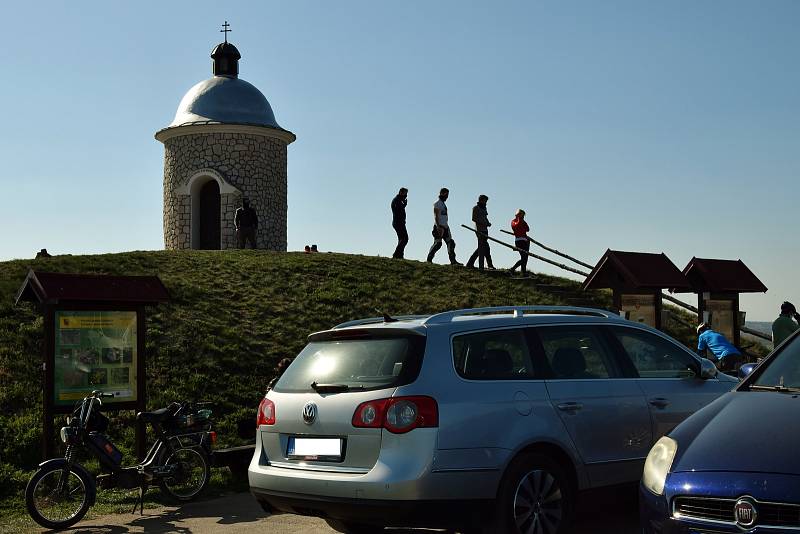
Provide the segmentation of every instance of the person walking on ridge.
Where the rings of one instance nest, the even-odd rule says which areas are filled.
[[[712,353],[706,357],[715,364],[719,371],[725,372],[732,371],[736,371],[743,362],[743,357],[739,350],[727,340],[725,336],[715,331],[706,323],[702,323],[697,327],[698,341],[698,345],[697,350],[700,355],[704,355],[706,349]]]
[[[800,328],[800,315],[792,303],[785,301],[780,308],[780,315],[772,324],[772,336],[773,346],[776,347],[794,332]]]
[[[244,249],[248,240],[252,249],[256,249],[256,239],[258,224],[258,217],[256,212],[250,205],[248,199],[243,199],[241,207],[236,210],[234,220],[236,235],[238,243],[238,248]]]
[[[482,194],[478,197],[478,201],[472,210],[472,220],[475,224],[477,240],[477,248],[467,262],[467,267],[473,268],[477,257],[480,271],[484,271],[484,259],[489,269],[494,270],[494,268],[490,252],[488,237],[488,227],[492,226],[488,219],[488,212],[486,206],[488,199],[487,195]]]
[[[524,219],[526,214],[524,210],[518,209],[513,220],[511,222],[511,228],[515,238],[515,245],[520,255],[520,260],[510,269],[510,273],[514,273],[517,267],[520,267],[522,276],[527,276],[527,272],[528,252],[530,244],[527,235],[529,231],[529,227],[527,223]]]
[[[407,188],[401,187],[397,195],[393,199],[391,203],[392,217],[392,225],[397,235],[398,243],[392,257],[396,259],[404,259],[404,249],[408,242],[409,237],[406,228],[406,213],[405,209],[407,204]]]
[[[452,237],[449,227],[447,209],[445,202],[449,196],[449,190],[446,188],[441,188],[439,195],[439,200],[435,202],[433,207],[434,217],[434,224],[432,234],[434,238],[434,242],[428,253],[427,262],[431,264],[437,251],[441,248],[443,239],[447,244],[449,260],[451,265],[463,265],[457,261],[455,253],[455,242]]]

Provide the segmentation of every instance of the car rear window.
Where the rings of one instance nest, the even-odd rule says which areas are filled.
[[[395,387],[413,382],[418,375],[425,346],[425,336],[410,335],[403,337],[394,336],[386,338],[374,337],[351,339],[338,339],[311,341],[299,354],[274,386],[275,392],[308,392],[315,391],[310,384],[343,385],[358,391],[380,389]]]
[[[487,331],[455,336],[452,341],[454,365],[458,374],[464,378],[474,380],[518,380],[534,377],[534,369],[530,356],[524,331],[520,329],[506,329],[502,330]]]

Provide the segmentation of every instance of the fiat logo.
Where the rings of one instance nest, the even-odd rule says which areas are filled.
[[[311,425],[315,421],[317,414],[317,406],[312,402],[308,402],[303,408],[302,412],[302,416],[304,423]]]
[[[740,527],[751,527],[756,523],[757,517],[757,512],[753,502],[745,499],[739,499],[734,506],[734,511],[736,522]]]

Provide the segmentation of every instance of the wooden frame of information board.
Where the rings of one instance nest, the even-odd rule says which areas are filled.
[[[739,299],[739,293],[698,292],[698,304],[699,316],[702,322],[706,322],[716,331],[722,334],[737,347],[740,347],[741,340],[740,327],[744,325],[739,325],[739,308],[740,304]],[[718,326],[719,316],[714,314],[714,310],[709,308],[715,307],[720,303],[730,303],[730,310],[724,311],[730,311],[730,324],[722,327]]]
[[[657,329],[662,329],[662,296],[660,290],[648,291],[626,291],[615,289],[613,291],[613,306],[627,319],[637,322],[641,322]],[[640,300],[642,305],[652,307],[653,313],[650,321],[643,321],[638,318],[625,312],[632,311],[626,309],[626,300]]]
[[[157,276],[111,276],[36,272],[30,270],[19,291],[15,302],[26,301],[38,303],[44,317],[42,353],[44,375],[42,452],[45,460],[53,456],[54,449],[54,416],[73,412],[75,404],[95,389],[109,391],[109,386],[117,385],[116,394],[127,400],[117,401],[110,399],[104,401],[103,411],[135,410],[146,411],[146,317],[145,308],[169,300],[168,292]],[[146,427],[137,420],[135,429],[137,457],[144,458],[146,443]],[[113,337],[115,333],[129,331],[135,316],[135,335],[132,339],[124,332],[121,337]],[[57,341],[56,335],[60,330],[71,333],[67,341],[63,335],[58,341],[60,351],[56,354]],[[65,329],[55,323],[61,314],[75,314],[63,318]],[[56,391],[64,393],[67,399],[56,399]],[[92,339],[102,337],[104,345]],[[87,376],[83,385],[81,372]],[[91,383],[101,377],[102,383]],[[68,384],[67,375],[71,376],[72,383]],[[70,362],[59,361],[57,366],[57,357]],[[131,365],[124,365],[129,357]],[[58,377],[61,387],[56,389]],[[70,326],[68,320],[76,320]],[[123,386],[122,379],[128,377]]]
[[[44,311],[45,319],[45,383],[43,404],[44,414],[44,429],[43,436],[46,456],[50,457],[54,433],[54,415],[72,413],[75,403],[95,389],[103,390],[108,389],[100,385],[86,387],[80,398],[65,404],[56,401],[56,321],[58,312],[135,312],[136,322],[135,386],[135,400],[125,401],[104,400],[103,408],[104,412],[124,410],[134,410],[138,412],[146,410],[145,337],[145,313],[144,306],[116,305],[105,303],[80,303],[82,304],[50,305],[46,306]],[[145,440],[145,426],[137,422],[136,427],[136,453],[140,458],[144,456]]]

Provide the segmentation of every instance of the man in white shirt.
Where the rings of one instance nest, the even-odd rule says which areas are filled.
[[[441,248],[443,239],[447,243],[449,260],[451,265],[463,265],[457,262],[455,252],[455,243],[451,235],[448,222],[447,208],[445,202],[448,198],[450,191],[446,188],[441,188],[439,195],[439,200],[433,204],[434,218],[434,224],[432,234],[434,238],[434,242],[428,253],[427,262],[431,263],[437,251]]]

